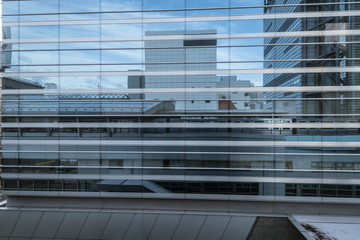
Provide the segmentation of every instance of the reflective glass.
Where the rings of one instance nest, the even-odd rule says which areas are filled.
[[[248,195],[256,200],[258,196],[273,200],[278,195],[289,201],[295,197],[342,198],[360,198],[360,188],[357,184],[359,165],[359,70],[358,3],[345,1],[339,3],[319,1],[308,4],[298,0],[251,1],[233,0],[228,1],[208,0],[204,1],[112,0],[50,1],[36,0],[32,1],[3,1],[2,86],[2,175],[4,191],[10,195],[28,195],[41,190],[43,195],[89,193],[107,192],[117,198],[129,193],[141,193],[144,198],[151,195],[178,197],[205,195],[212,199],[227,195]]]

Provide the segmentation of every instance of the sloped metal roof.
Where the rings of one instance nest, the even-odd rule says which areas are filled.
[[[203,214],[175,213],[164,213],[128,212],[123,212],[107,210],[58,210],[30,209],[26,210],[12,209],[2,209],[0,212],[0,239],[7,238],[63,239],[122,239],[129,240],[140,239],[159,240],[163,239],[182,240],[200,239],[209,240],[233,240],[246,239],[255,221],[256,216],[242,216],[201,213]]]

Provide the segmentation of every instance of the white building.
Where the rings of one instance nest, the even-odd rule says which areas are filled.
[[[166,41],[162,40],[148,41],[145,42],[145,71],[162,71],[162,76],[146,76],[145,81],[145,88],[216,88],[216,74],[201,74],[202,71],[216,70],[216,62],[217,56],[216,51],[217,41],[210,39],[188,40],[170,40]],[[161,97],[157,94],[146,94],[144,99],[153,100],[170,99],[176,101],[176,111],[208,111],[217,110],[218,106],[216,99],[217,93],[188,93],[177,93],[161,94]],[[149,31],[145,32],[145,36],[159,36],[182,35],[216,35],[216,30],[195,30],[191,31]],[[184,72],[191,71],[201,72],[200,74],[192,75],[172,75],[178,71]]]
[[[259,92],[254,92],[232,91],[228,93],[218,93],[218,99],[225,100],[231,100],[231,106],[239,110],[261,110],[263,105],[262,97],[263,99],[263,94]],[[247,80],[237,80],[236,76],[217,76],[216,88],[243,88],[254,87],[254,85],[251,81]],[[220,109],[220,103],[219,106]]]

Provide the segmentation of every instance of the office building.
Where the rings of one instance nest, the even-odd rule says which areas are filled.
[[[192,71],[203,71],[203,74],[191,75],[179,75],[145,76],[145,88],[216,88],[216,74],[206,74],[207,72],[216,70],[216,48],[217,44],[216,37],[216,30],[209,30],[205,30],[159,31],[149,31],[145,32],[145,36],[154,36],[163,37],[169,36],[208,35],[210,39],[190,40],[165,40],[145,41],[145,70],[150,71],[177,71],[181,72]],[[187,112],[213,111],[217,109],[216,93],[184,93],[180,93],[158,94],[146,94],[144,99],[172,99],[176,100],[176,111]]]
[[[133,211],[151,210],[157,214],[133,212],[127,218],[123,233],[126,239],[135,239],[135,226],[145,218],[150,219],[142,238],[155,237],[162,221],[175,227],[166,228],[171,236],[186,239],[176,230],[200,222],[196,233],[181,231],[196,238],[221,237],[231,230],[242,231],[236,227],[239,222],[247,226],[242,235],[248,236],[256,218],[268,214],[327,213],[339,206],[343,214],[360,214],[352,208],[359,203],[360,193],[359,170],[360,128],[358,106],[358,35],[359,1],[302,1],[298,0],[260,1],[171,1],[167,3],[153,0],[81,0],[74,3],[64,0],[9,1],[3,0],[3,14],[2,119],[1,129],[2,163],[2,193],[8,197],[8,207],[65,208],[61,224],[68,224],[72,209],[100,209],[110,224],[99,224],[99,236],[103,236],[112,221],[106,209]],[[228,217],[197,220],[191,214],[200,212],[212,215],[215,210]],[[89,210],[78,222],[98,220]],[[165,211],[185,213],[173,217],[174,221],[162,217]],[[56,231],[58,238],[66,238],[66,226]],[[75,236],[86,238],[88,223]],[[9,236],[23,237],[15,225]],[[221,236],[209,234],[216,224]],[[46,213],[41,213],[36,221],[40,227]],[[32,236],[42,235],[35,229]]]
[[[309,68],[316,67],[338,67],[355,66],[358,54],[356,52],[356,36],[348,36],[344,35],[328,36],[325,34],[321,36],[308,36],[298,35],[293,37],[275,38],[270,38],[264,39],[265,46],[264,51],[264,68],[294,68],[305,67]],[[274,109],[274,110],[300,114],[335,114],[356,113],[357,105],[354,93],[324,92],[300,93],[267,93],[264,97],[268,99],[277,98],[299,99],[304,98],[309,99],[304,101],[275,101],[267,100],[266,109]],[[322,31],[341,31],[357,29],[358,20],[356,16],[352,16],[331,14],[326,14],[325,16],[308,18],[266,19],[263,26],[264,32],[271,32]],[[290,73],[264,74],[264,86],[356,86],[357,73],[337,72],[326,73],[322,74],[317,72],[313,73],[303,73]],[[300,0],[294,1],[270,0],[265,2],[269,7],[264,9],[264,13],[287,13],[291,12],[298,14],[304,11],[333,12],[344,12],[356,9],[356,4],[341,4],[347,1],[322,1],[323,4],[313,4],[317,1],[306,1]],[[290,5],[286,7],[270,7],[275,5],[286,5]],[[323,98],[322,102],[313,99]]]

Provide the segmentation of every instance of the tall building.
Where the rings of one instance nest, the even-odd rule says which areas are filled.
[[[360,130],[358,107],[359,82],[358,51],[358,22],[360,1],[313,1],[287,0],[245,1],[241,0],[219,1],[188,0],[161,2],[154,0],[80,0],[73,3],[67,0],[37,1],[3,0],[2,83],[1,165],[2,194],[7,196],[9,207],[31,208],[32,213],[11,213],[14,225],[6,237],[27,237],[17,227],[34,215],[35,226],[47,226],[47,217],[52,220],[55,233],[41,235],[42,227],[32,231],[32,237],[87,238],[88,233],[96,230],[99,238],[114,238],[115,232],[122,231],[124,239],[160,239],[157,234],[167,232],[174,239],[222,239],[251,236],[250,229],[258,222],[255,218],[276,214],[340,213],[332,210],[341,205],[341,214],[360,214],[354,207],[360,200],[359,168]],[[79,220],[76,234],[70,236],[72,213]],[[45,208],[65,208],[64,213],[49,213]],[[136,237],[137,227],[143,227],[142,237]],[[194,226],[195,231],[185,231],[186,226]],[[116,225],[120,221],[127,222],[121,228]],[[108,209],[115,209],[116,214],[111,215]],[[87,209],[80,213],[77,208]]]
[[[216,35],[216,30],[206,30],[166,31],[149,31],[145,32],[145,36],[165,36],[179,35],[183,36],[192,35],[206,35],[211,36],[207,39],[191,40],[158,40],[145,42],[145,70],[150,71],[177,71],[181,72],[192,71],[203,71],[203,74],[193,75],[177,75],[145,76],[145,88],[216,88],[216,74],[207,74],[207,71],[216,71],[216,48],[217,44]],[[216,93],[189,93],[183,92],[181,93],[158,94],[146,94],[146,99],[172,99],[176,100],[176,111],[187,112],[213,111],[217,109]]]
[[[324,68],[354,66],[356,65],[356,59],[358,55],[355,50],[356,46],[356,36],[339,35],[333,36],[329,36],[325,34],[317,36],[304,36],[300,34],[292,37],[268,38],[264,40],[264,68],[303,68],[320,67]],[[264,32],[280,32],[315,31],[322,32],[351,30],[359,29],[356,26],[358,20],[356,16],[349,16],[340,13],[356,9],[357,4],[351,3],[345,4],[346,1],[313,1],[299,0],[293,1],[273,0],[269,0],[264,3],[270,7],[264,9],[264,13],[289,13],[300,14],[305,11],[310,12],[316,11],[329,13],[336,12],[341,14],[326,14],[320,17],[298,18],[287,18],[265,19],[263,27]],[[310,100],[300,101],[277,101],[267,100],[266,109],[272,109],[291,113],[306,114],[335,114],[356,113],[357,104],[355,100],[350,100],[357,95],[345,93],[333,92],[289,93],[269,93],[265,94],[265,98],[269,99],[276,98],[295,98],[300,99],[305,98]],[[264,86],[356,86],[357,73],[350,73],[338,71],[334,72],[321,73],[316,71],[313,73],[288,73],[264,74]],[[272,7],[270,6],[282,5],[285,7]],[[311,100],[320,98],[324,100]]]

